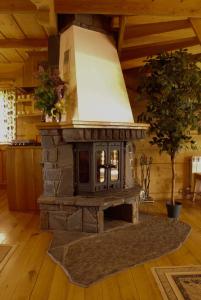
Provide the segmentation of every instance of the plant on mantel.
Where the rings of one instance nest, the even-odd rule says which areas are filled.
[[[57,73],[53,74],[49,71],[45,71],[43,70],[38,73],[38,78],[39,84],[37,88],[35,88],[35,98],[36,102],[35,104],[36,108],[42,110],[43,114],[53,118],[54,119],[58,116],[59,121],[62,113],[65,112],[65,103],[64,96],[66,89],[66,84],[60,78]]]
[[[165,52],[160,54],[153,58],[148,58],[142,70],[142,77],[138,89],[139,94],[141,99],[146,99],[147,103],[146,112],[141,114],[140,119],[146,121],[150,124],[151,145],[156,145],[159,149],[160,153],[165,152],[170,156],[171,162],[172,177],[171,182],[171,205],[175,207],[175,158],[178,152],[182,149],[190,146],[191,149],[196,149],[196,143],[191,134],[191,130],[197,130],[200,134],[201,128],[201,70],[198,65],[201,61],[201,57],[192,55],[185,48],[174,52]]]

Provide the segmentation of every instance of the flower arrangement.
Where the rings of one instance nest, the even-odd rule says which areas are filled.
[[[59,74],[52,74],[48,71],[42,71],[38,72],[38,79],[40,83],[38,87],[35,90],[35,98],[36,102],[35,105],[38,109],[42,110],[44,115],[48,115],[50,117],[56,118],[58,115],[60,119],[62,113],[65,112],[65,104],[64,95],[66,90],[66,86],[65,82],[62,81],[58,75]]]

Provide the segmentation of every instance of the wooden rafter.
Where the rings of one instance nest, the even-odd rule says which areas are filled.
[[[30,2],[32,1],[26,0],[1,0],[0,3],[0,14],[11,13],[21,13],[25,14],[29,13],[33,13],[37,11],[36,7]]]
[[[129,60],[123,61],[121,63],[122,69],[125,70],[133,70],[135,73],[136,68],[142,67],[144,65],[147,58],[145,55],[144,57],[134,58]],[[201,45],[194,45],[196,46],[185,47],[188,51],[194,55],[200,54],[201,52]],[[174,50],[176,50],[175,48]]]
[[[124,39],[124,42],[122,48],[125,48],[137,46],[141,46],[148,45],[154,43],[165,43],[171,41],[173,42],[179,39],[186,38],[192,38],[196,36],[192,28],[185,28],[187,29],[182,29],[173,31],[160,33],[156,34],[150,34],[137,37],[135,37],[128,39]]]
[[[119,32],[118,43],[118,51],[120,54],[122,46],[124,38],[124,36],[126,25],[126,17],[124,16],[121,17],[120,26]]]
[[[121,55],[121,60],[124,61],[137,58],[150,56],[155,55],[163,51],[170,51],[178,49],[191,47],[199,44],[197,37],[193,37],[191,38],[186,38],[174,41],[171,41],[163,43],[162,42],[158,43],[141,46],[132,47],[125,49],[124,50]]]
[[[38,11],[37,14],[37,19],[38,23],[44,27],[48,35],[56,35],[58,32],[57,20],[57,16],[55,12],[54,5],[54,0],[31,0],[32,3],[36,6]]]
[[[45,39],[0,39],[0,48],[47,48],[48,46],[48,41]]]
[[[126,27],[125,32],[124,38],[127,39],[133,38],[146,35],[153,34],[168,32],[191,27],[191,24],[188,19],[184,19],[186,20],[179,20],[168,22],[163,22],[147,24],[144,24],[129,26]]]
[[[190,18],[190,20],[192,27],[193,28],[196,35],[200,43],[201,43],[201,19],[199,18]]]
[[[178,16],[165,16],[143,15],[137,16],[133,15],[135,16],[127,16],[127,26],[142,25],[155,23],[170,22],[182,20],[187,20],[187,18],[186,17]],[[113,16],[112,19],[111,25],[112,29],[118,29],[120,26],[120,17],[118,16]]]
[[[191,0],[186,1],[174,0],[154,0],[115,0],[84,0],[86,1],[80,0],[55,0],[55,9],[56,13],[71,14],[71,13],[100,14],[123,15],[153,15],[164,16],[162,15],[170,16],[201,17],[201,0]]]

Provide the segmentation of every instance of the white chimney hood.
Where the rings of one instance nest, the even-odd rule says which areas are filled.
[[[69,82],[69,98],[67,102],[67,106],[66,123],[73,127],[86,126],[91,126],[95,127],[104,126],[132,127],[135,126],[132,112],[119,60],[117,51],[112,38],[102,33],[93,31],[73,25],[61,34],[60,43],[60,75],[63,80]]]

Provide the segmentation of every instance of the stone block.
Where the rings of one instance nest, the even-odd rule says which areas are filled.
[[[66,213],[61,211],[50,211],[49,214],[49,229],[54,230],[66,230],[68,229],[67,224],[67,220]]]
[[[126,129],[125,135],[127,140],[129,140],[131,138],[131,134],[129,128],[127,131]]]
[[[120,140],[125,140],[125,132],[122,128],[120,131]]]
[[[54,147],[55,143],[54,145],[54,140],[52,136],[41,136],[41,144],[43,148],[50,148]]]
[[[73,178],[74,180],[73,168],[71,167],[67,168],[63,168],[61,171],[61,177],[58,188],[57,192],[57,196],[61,197],[66,196],[72,196],[74,193],[74,187]]]
[[[58,160],[58,151],[56,147],[54,148],[52,148],[48,149],[48,162],[57,162]]]
[[[42,152],[42,161],[43,163],[48,161],[48,150],[47,149],[43,149]]]
[[[136,139],[137,137],[136,130],[132,129],[134,130],[131,130],[131,137],[132,139]]]
[[[84,135],[86,140],[91,140],[92,136],[92,132],[91,129],[85,129],[84,131]]]
[[[40,132],[41,136],[55,136],[60,134],[60,129],[41,129]]]
[[[48,135],[48,130],[42,129],[39,130],[41,136]]]
[[[48,211],[40,211],[40,228],[44,230],[50,229],[49,228],[49,215]]]
[[[44,183],[44,196],[56,196],[57,194],[58,187],[60,182],[58,181],[52,181],[46,180]]]
[[[56,163],[48,162],[44,162],[44,170],[49,169],[53,169],[58,168],[58,164]]]
[[[132,208],[132,222],[133,224],[137,224],[139,221],[139,203],[140,202],[136,201],[134,203],[133,201]]]
[[[106,132],[106,137],[108,140],[112,140],[112,129],[107,129]]]
[[[51,181],[59,181],[61,178],[61,169],[53,169],[47,168],[49,169],[44,169],[44,180]]]
[[[136,133],[137,139],[141,139],[142,137],[142,130],[138,129]]]
[[[96,208],[83,208],[83,218],[82,216],[83,224],[83,231],[86,232],[92,232],[97,233],[98,231],[98,223],[97,212]]]
[[[58,146],[58,165],[59,167],[64,166],[69,167],[73,167],[73,149],[72,144],[66,144],[68,145],[64,145]]]
[[[61,135],[56,135],[58,136],[53,136],[54,143],[56,146],[62,143],[62,139]]]
[[[65,142],[76,141],[83,140],[84,138],[83,129],[63,129],[62,134],[63,139]]]
[[[73,231],[83,231],[82,224],[82,210],[81,208],[77,208],[77,210],[67,218],[67,226],[68,230]]]
[[[61,207],[57,204],[53,205],[55,204],[40,204],[40,209],[46,211],[58,211],[60,208]]]
[[[53,196],[46,196],[43,194],[38,198],[37,203],[38,201],[39,205],[59,205],[60,203],[60,198]]]
[[[100,233],[104,231],[104,212],[102,210],[98,210],[97,213],[97,227],[98,225],[97,232],[98,232]]]
[[[113,132],[113,139],[115,140],[119,140],[119,130],[118,129],[114,129]]]
[[[93,129],[92,132],[92,139],[94,140],[98,140],[98,129]]]
[[[106,133],[105,129],[100,129],[99,132],[99,139],[101,140],[105,140],[106,138]]]
[[[126,145],[125,158],[125,184],[126,188],[131,188],[133,187],[135,183],[134,178],[134,162],[133,157],[134,159],[134,153],[133,144],[130,142],[129,141]]]

